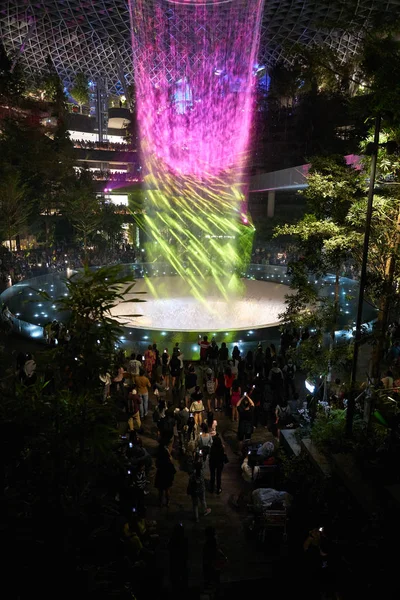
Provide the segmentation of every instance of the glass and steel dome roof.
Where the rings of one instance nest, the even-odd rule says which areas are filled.
[[[102,77],[106,79],[109,91],[122,94],[122,87],[119,82],[122,71],[129,85],[133,78],[133,67],[129,9],[127,0],[3,0],[0,4],[0,36],[8,54],[12,56],[19,55],[19,60],[28,76],[44,69],[49,56],[62,79],[68,87],[77,72],[82,71],[91,78]],[[337,30],[337,23],[347,23],[347,29],[360,32],[373,16],[382,13],[392,17],[400,11],[400,0],[352,0],[344,2],[339,0],[266,0],[265,5],[259,63],[267,66],[279,60],[291,46],[297,43],[312,44],[324,40],[337,49],[343,56],[356,51],[359,40],[358,35]],[[149,10],[155,0],[148,0]],[[156,0],[167,3],[171,7],[173,3],[162,0]]]

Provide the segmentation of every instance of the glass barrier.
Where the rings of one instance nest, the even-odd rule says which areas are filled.
[[[67,272],[42,275],[18,283],[4,291],[0,296],[0,314],[8,329],[12,332],[44,342],[46,341],[44,326],[54,320],[62,320],[62,315],[57,310],[56,300],[68,292],[65,283],[67,278],[72,276],[75,271],[67,270]],[[163,331],[141,327],[138,323],[138,327],[125,327],[118,343],[127,350],[144,352],[150,343],[158,343],[160,347],[168,347],[171,352],[174,345],[178,344],[186,358],[198,358],[198,334],[203,332],[191,331]],[[231,350],[236,343],[243,353],[255,348],[258,343],[274,343],[279,345],[280,333],[278,326],[272,326],[245,330],[233,330],[210,332],[205,332],[211,336],[215,335],[218,345],[224,340]],[[340,278],[340,294],[341,316],[337,336],[352,338],[351,328],[354,323],[358,290],[358,282],[347,278]],[[132,275],[133,280],[150,276],[152,280],[165,276],[178,276],[168,263],[130,263],[121,265],[122,275]],[[240,274],[245,278],[290,285],[290,274],[285,266],[250,264],[245,273]],[[310,274],[310,281],[320,286],[322,295],[328,297],[334,295],[334,275],[329,275],[317,280]],[[376,318],[376,310],[366,303],[364,309],[367,323]],[[40,291],[46,291],[50,297],[50,301],[43,300],[40,295]],[[286,293],[290,293],[289,286]]]

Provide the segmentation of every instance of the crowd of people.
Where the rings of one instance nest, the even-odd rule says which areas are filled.
[[[255,248],[252,254],[252,264],[274,265],[285,266],[296,257],[294,255],[290,248],[282,247],[276,244],[270,243],[270,244]]]
[[[113,372],[103,377],[104,389],[104,399],[117,396],[122,418],[117,427],[122,435],[129,431],[139,434],[143,431],[143,423],[148,417],[150,395],[154,400],[152,421],[156,428],[160,447],[157,457],[158,473],[156,483],[159,493],[160,504],[169,504],[169,490],[173,483],[174,473],[170,465],[171,450],[175,442],[179,453],[186,456],[200,482],[201,476],[199,469],[208,463],[210,471],[210,490],[221,494],[221,477],[224,463],[227,459],[218,431],[217,413],[221,412],[237,423],[237,436],[240,447],[251,439],[255,427],[262,426],[269,428],[279,437],[279,428],[288,426],[291,419],[291,410],[287,400],[297,401],[299,396],[296,390],[296,366],[286,353],[277,356],[273,343],[264,350],[261,346],[242,357],[236,345],[231,354],[224,342],[218,347],[214,339],[211,343],[205,335],[200,343],[200,368],[191,363],[186,364],[177,344],[170,355],[167,348],[160,352],[156,344],[150,345],[144,355],[133,352],[127,360],[124,356]],[[199,484],[201,505],[207,513],[203,495],[203,485]]]
[[[300,258],[295,247],[288,245],[282,246],[276,243],[271,242],[257,247],[253,250],[251,260],[252,264],[279,266],[290,267],[290,263],[296,261]],[[343,262],[340,275],[351,279],[358,279],[359,275],[358,270],[350,258]]]
[[[101,169],[91,170],[91,174],[94,180],[99,181],[106,181],[124,183],[133,183],[142,181],[142,177],[137,166],[136,167],[133,172],[113,172],[107,169]]]
[[[126,465],[129,476],[129,500],[138,515],[145,515],[150,490],[152,458],[144,447],[141,435],[151,430],[157,438],[158,446],[154,457],[156,470],[153,483],[157,491],[159,508],[170,506],[177,470],[176,460],[184,461],[188,472],[187,493],[191,501],[193,520],[207,519],[211,512],[208,502],[209,495],[220,496],[222,492],[224,467],[229,462],[228,451],[218,430],[218,413],[237,423],[238,452],[241,456],[244,445],[250,442],[255,427],[270,427],[278,436],[277,427],[287,426],[291,414],[287,399],[291,397],[296,400],[295,366],[289,356],[278,357],[273,343],[264,350],[261,346],[242,357],[236,345],[230,353],[224,341],[219,347],[214,339],[210,343],[205,335],[199,342],[200,362],[196,363],[184,361],[178,344],[169,352],[168,348],[159,349],[155,343],[149,346],[144,354],[135,352],[126,357],[122,353],[113,370],[103,379],[105,401],[115,400],[119,409],[118,431],[126,443],[127,456],[135,457]],[[206,585],[217,586],[227,559],[214,540],[212,558],[207,550],[203,555],[203,572]],[[263,462],[271,460],[272,453],[268,446],[268,455],[260,455]],[[215,530],[207,528],[208,535],[215,537]],[[181,529],[173,535],[183,535],[184,524]]]
[[[83,250],[73,247],[61,245],[51,250],[24,250],[11,253],[3,246],[0,250],[0,291],[7,287],[25,279],[54,272],[62,272],[68,269],[77,269],[83,267],[85,259]],[[135,262],[137,255],[137,250],[129,244],[125,244],[113,250],[108,249],[106,253],[89,251],[87,257],[89,266],[100,266],[106,264],[131,263]]]
[[[115,404],[119,447],[125,466],[115,489],[115,496],[123,521],[121,539],[133,563],[144,578],[149,576],[158,542],[159,523],[148,518],[148,504],[154,485],[160,510],[170,507],[178,472],[183,467],[187,471],[186,490],[193,522],[212,522],[211,497],[218,503],[224,488],[224,469],[233,453],[221,433],[228,425],[236,432],[242,475],[245,481],[252,482],[260,467],[276,467],[276,448],[282,429],[297,426],[297,410],[306,393],[292,355],[293,348],[310,338],[307,329],[301,333],[288,329],[283,331],[278,349],[274,344],[260,345],[242,355],[237,345],[231,349],[223,342],[203,336],[199,338],[199,362],[186,362],[177,343],[171,351],[151,343],[143,354],[136,351],[127,355],[120,351],[108,373],[98,376],[104,402]],[[170,579],[179,590],[186,589],[188,582],[186,523],[184,519],[173,528],[168,547],[174,555],[169,564]],[[205,528],[206,536],[203,553],[203,575],[206,586],[218,588],[227,559],[217,540],[216,530],[210,526]],[[21,354],[17,356],[18,379],[27,386],[34,385],[38,375],[34,356]],[[391,329],[391,344],[388,350],[391,364],[398,365],[400,354],[400,327],[395,322]],[[344,386],[337,379],[331,386],[329,401],[333,407],[344,399]],[[274,437],[256,447],[251,443],[254,430],[265,427]],[[392,389],[397,385],[389,371],[382,380],[382,387]],[[145,441],[149,436],[157,439],[156,452]],[[182,568],[177,569],[176,556],[182,551]],[[51,372],[44,378],[51,380]],[[305,552],[309,549],[306,541]]]
[[[186,361],[178,343],[171,349],[158,347],[156,343],[149,345],[145,352],[119,353],[108,373],[99,376],[103,402],[115,404],[120,450],[125,462],[125,471],[120,476],[114,493],[124,522],[120,535],[134,564],[146,578],[151,571],[155,548],[158,542],[157,523],[146,518],[152,485],[156,489],[160,510],[170,506],[180,462],[184,462],[187,473],[187,493],[193,521],[207,523],[212,512],[209,498],[219,499],[224,488],[224,469],[229,460],[230,452],[222,435],[221,420],[225,428],[227,421],[235,432],[243,479],[251,483],[259,466],[275,466],[275,451],[282,430],[299,426],[301,408],[306,404],[311,420],[315,418],[318,402],[323,400],[329,408],[346,408],[346,387],[337,379],[331,384],[327,398],[323,393],[323,382],[317,383],[315,395],[307,395],[293,357],[295,349],[313,334],[307,329],[283,329],[279,346],[261,344],[243,354],[237,345],[230,349],[224,341],[199,335],[199,363]],[[83,253],[77,249],[60,247],[51,251],[2,253],[0,273],[13,282],[47,272],[83,267]],[[206,585],[217,587],[227,560],[218,543],[215,528],[207,527],[203,558],[203,572]],[[400,325],[395,322],[389,327],[386,360],[390,368],[380,382],[381,387],[396,394],[400,384],[395,375],[400,363]],[[40,376],[33,355],[21,353],[16,357],[18,382],[32,387]],[[108,255],[89,254],[89,263],[94,265],[135,262],[136,250],[127,246]],[[70,342],[68,330],[60,323],[53,321],[44,328],[49,344]],[[185,549],[187,543],[184,524],[179,524],[172,533],[169,547]],[[253,452],[252,438],[256,429],[265,429],[273,435],[274,443],[267,441]],[[176,569],[175,561],[170,562],[170,576],[177,586],[187,586],[187,570]],[[156,453],[149,451],[144,435],[156,437],[158,443]],[[52,393],[51,365],[43,378],[50,382],[45,393]]]
[[[128,152],[134,152],[135,150],[130,144],[121,142],[111,142],[107,140],[102,141],[82,140],[78,140],[74,139],[73,142],[74,147],[89,150],[107,150]]]
[[[223,467],[228,460],[223,442],[217,431],[217,421],[209,414],[204,414],[204,419],[194,422],[190,396],[186,394],[180,402],[174,393],[180,386],[177,381],[175,389],[165,386],[166,370],[163,366],[155,343],[145,357],[134,352],[127,357],[120,351],[116,356],[113,369],[105,375],[99,375],[99,385],[104,390],[103,401],[115,405],[116,427],[118,434],[118,449],[125,467],[116,477],[115,496],[122,519],[120,538],[131,564],[138,572],[138,585],[149,576],[158,540],[157,523],[147,518],[147,502],[151,478],[157,491],[160,507],[168,507],[170,503],[170,493],[177,472],[176,457],[188,457],[187,493],[191,502],[193,518],[198,523],[200,516],[207,517],[212,511],[207,505],[206,492],[221,494],[221,482]],[[40,371],[33,354],[20,352],[16,356],[16,379],[28,388],[43,380],[47,382],[45,394],[53,394],[55,389],[54,376],[51,364],[47,365],[44,374]],[[225,558],[219,547],[215,529],[211,526],[206,528],[203,558],[204,579],[207,585],[218,585]],[[177,545],[187,544],[184,524],[179,524],[172,533],[169,544],[173,557],[170,567],[170,580],[180,586],[187,583],[187,572],[176,569]],[[146,431],[146,435],[157,435],[158,447],[155,456],[146,449],[142,435]],[[52,322],[54,337],[60,336],[59,324]],[[193,368],[182,367],[185,373]],[[178,347],[172,354],[179,355]],[[156,470],[153,478],[153,463]],[[196,386],[198,394],[201,386]]]

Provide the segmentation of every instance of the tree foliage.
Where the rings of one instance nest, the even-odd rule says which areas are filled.
[[[24,93],[26,85],[22,73],[18,64],[14,65],[14,69],[12,69],[12,63],[5,50],[4,46],[0,41],[0,99],[6,100],[18,104],[21,96]]]
[[[361,267],[367,204],[369,158],[365,158],[362,164],[363,169],[350,167],[336,157],[319,157],[312,160],[307,189],[303,193],[310,211],[297,223],[277,228],[276,235],[290,235],[295,239],[301,259],[291,267],[293,273],[292,288],[296,291],[287,299],[286,319],[299,325],[310,320],[319,323],[323,331],[334,326],[336,319],[329,315],[328,306],[335,312],[335,308],[329,300],[319,295],[310,281],[327,273],[336,273],[336,282],[346,262],[353,267],[356,274]],[[388,153],[388,147],[381,145],[378,155],[378,180],[380,188],[374,199],[369,248],[366,293],[367,298],[379,307],[377,338],[386,327],[390,309],[395,312],[398,304],[397,287],[400,275],[399,258],[400,227],[399,196],[397,181],[399,170],[399,155]],[[392,136],[397,139],[392,129],[382,134],[382,145]],[[382,358],[382,349],[372,361],[377,366]],[[336,316],[341,308],[336,304]],[[367,147],[368,137],[363,147]]]
[[[130,220],[130,216],[126,216],[125,213],[124,207],[119,207],[110,202],[105,201],[101,203],[100,222],[100,229],[104,237],[105,243],[112,249],[122,240],[122,227],[123,223]]]
[[[101,203],[95,192],[90,174],[87,170],[82,170],[78,179],[74,180],[74,185],[64,205],[65,213],[72,223],[76,231],[77,239],[83,242],[85,254],[87,253],[89,238],[97,230],[100,225],[101,217]]]
[[[112,369],[120,332],[119,325],[111,318],[110,308],[123,300],[122,293],[132,293],[133,280],[121,275],[120,268],[114,266],[92,271],[86,269],[66,282],[68,293],[56,302],[67,318],[65,322],[71,333],[71,342],[57,346],[41,356],[38,382],[28,387],[15,382],[15,367],[6,355],[0,351],[0,436],[2,517],[1,522],[3,539],[8,541],[11,573],[16,566],[21,579],[13,581],[14,589],[20,597],[27,597],[33,589],[41,589],[44,594],[62,580],[64,588],[75,589],[82,576],[82,569],[95,572],[103,566],[102,560],[113,562],[115,534],[110,529],[110,520],[119,513],[114,497],[119,485],[119,474],[123,468],[123,460],[116,445],[115,416],[113,403],[103,403],[103,386],[98,375]],[[99,544],[98,533],[102,530],[111,549],[100,553],[93,551],[94,539]],[[85,589],[92,591],[96,584],[85,580]],[[48,574],[43,580],[43,563]],[[43,291],[42,298],[50,299]]]
[[[386,26],[368,34],[365,38],[360,56],[360,64],[367,87],[368,97],[367,107],[372,114],[380,114],[398,123],[400,119],[400,110],[399,106],[400,90],[400,42],[398,37],[400,25],[394,21],[390,27]]]
[[[89,104],[89,89],[88,78],[83,72],[79,72],[76,76],[72,87],[70,90],[70,94],[72,98],[76,100],[80,106]]]
[[[32,204],[26,197],[26,187],[21,182],[17,172],[7,172],[0,181],[0,209],[1,213],[0,228],[0,234],[3,241],[7,240],[10,244],[10,249],[12,249],[12,239],[21,234],[27,225],[32,208]]]
[[[65,361],[68,350],[68,358],[67,363],[82,383],[83,387],[93,387],[93,380],[110,368],[111,359],[121,336],[122,330],[119,324],[111,315],[111,309],[117,304],[126,302],[126,296],[131,294],[134,283],[131,276],[121,276],[121,269],[119,265],[92,270],[85,266],[83,271],[78,273],[66,281],[67,295],[58,300],[57,305],[59,310],[67,315],[66,323],[71,335],[71,341],[66,349],[62,347],[62,352]],[[140,300],[130,298],[128,302],[137,302]]]

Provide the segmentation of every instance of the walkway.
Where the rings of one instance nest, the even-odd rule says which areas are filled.
[[[189,562],[190,566],[189,585],[195,588],[202,585],[202,551],[205,527],[211,525],[216,528],[221,546],[229,561],[222,578],[222,582],[230,582],[270,578],[283,557],[287,556],[287,550],[284,544],[262,547],[248,532],[246,525],[247,515],[239,512],[231,506],[229,500],[232,495],[236,496],[242,493],[249,493],[253,488],[242,479],[239,456],[234,453],[230,444],[226,442],[225,447],[230,462],[224,467],[222,479],[223,493],[219,496],[210,493],[206,494],[208,506],[213,510],[209,516],[201,518],[198,524],[193,521],[191,499],[186,493],[188,480],[188,476],[185,465],[185,459],[180,459],[176,450],[173,451],[174,463],[177,470],[171,494],[170,508],[158,508],[158,496],[153,484],[155,469],[151,476],[150,494],[147,498],[148,518],[157,520],[160,537],[159,551],[162,559],[167,560],[167,542],[175,524],[180,522],[184,524],[189,543]],[[146,448],[154,455],[158,445],[155,438],[155,427],[149,414],[145,422],[145,433],[141,437]],[[218,421],[218,432],[226,439],[232,440],[237,423],[233,424],[224,414],[219,412],[215,415]],[[257,432],[257,438],[263,441],[273,438],[266,428],[259,428]],[[209,473],[206,465],[206,479]],[[164,583],[168,585],[167,579]]]

